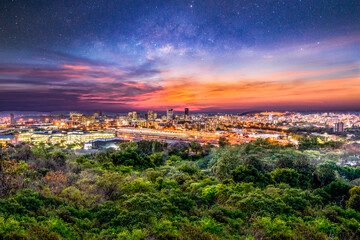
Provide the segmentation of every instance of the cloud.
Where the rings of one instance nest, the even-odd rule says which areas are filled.
[[[7,104],[1,104],[0,110],[55,110],[60,109],[64,110],[76,107],[83,109],[98,107],[104,103],[110,104],[107,106],[101,106],[107,108],[111,107],[120,109],[129,108],[126,101],[133,100],[137,96],[161,89],[159,85],[150,81],[146,81],[146,79],[156,77],[159,72],[151,62],[135,66],[117,66],[106,63],[102,64],[98,61],[89,60],[55,52],[54,54],[58,56],[63,56],[62,60],[48,58],[44,63],[29,64],[7,63],[0,63],[0,101]],[[58,64],[50,64],[47,62],[55,62]]]
[[[337,107],[341,106],[345,109],[359,110],[356,103],[360,102],[360,76],[344,76],[341,78],[325,78],[329,74],[334,74],[354,68],[350,65],[331,69],[326,69],[315,71],[293,72],[277,73],[259,76],[256,78],[241,78],[236,81],[215,81],[211,79],[206,80],[189,77],[163,79],[166,83],[163,89],[141,95],[132,104],[137,107],[148,108],[152,106],[156,106],[160,109],[169,106],[176,108],[181,108],[190,106],[197,109],[231,109],[236,110],[267,107],[274,109],[283,109],[287,106],[291,106],[292,109],[310,110],[322,106],[325,108]]]
[[[200,56],[194,56],[194,50],[180,44],[176,45],[171,42],[154,46],[148,43],[146,47],[148,59],[143,55],[138,59],[131,59],[124,57],[119,53],[114,53],[114,57],[106,58],[99,53],[91,56],[99,56],[107,60],[90,59],[59,52],[42,50],[43,56],[32,61],[28,60],[22,63],[0,62],[0,110],[50,110],[79,108],[80,110],[101,109],[125,110],[130,109],[153,109],[160,110],[170,106],[176,108],[188,107],[199,110],[222,109],[230,110],[259,108],[266,107],[276,109],[305,109],[310,110],[323,107],[359,110],[360,94],[359,63],[353,56],[351,44],[358,40],[354,39],[338,40],[321,41],[322,46],[311,44],[302,46],[306,51],[306,55],[296,54],[294,46],[268,51],[245,47],[231,53],[225,54],[210,52]],[[331,57],[338,51],[342,53],[338,58]],[[312,47],[316,50],[311,54]],[[333,55],[327,55],[330,50]]]

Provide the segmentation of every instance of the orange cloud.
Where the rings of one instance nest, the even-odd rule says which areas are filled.
[[[196,81],[196,79],[168,79],[165,81],[176,83],[174,84],[165,86],[162,90],[141,95],[137,101],[132,102],[132,105],[143,108],[151,108],[155,106],[162,108],[170,106],[179,107],[184,107],[189,106],[201,109],[210,107],[221,108],[239,109],[250,107],[257,107],[275,105],[279,106],[284,105],[317,104],[325,104],[328,102],[336,102],[349,103],[360,102],[360,77],[333,79],[307,81],[292,81],[288,82],[272,81],[253,82],[249,81],[239,81],[231,83],[205,83]]]
[[[90,70],[90,67],[88,66],[74,65],[64,64],[63,67],[74,70]]]

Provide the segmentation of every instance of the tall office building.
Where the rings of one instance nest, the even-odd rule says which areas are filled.
[[[75,125],[83,124],[85,125],[89,125],[94,123],[95,121],[95,116],[93,115],[84,115],[80,113],[71,112],[70,115],[72,119],[72,123]]]
[[[70,116],[72,120],[72,123],[76,125],[79,124],[83,123],[82,122],[82,118],[83,114],[74,112],[70,112]]]
[[[96,117],[98,117],[102,116],[102,112],[100,111],[98,111],[94,113],[95,118]]]
[[[173,109],[167,109],[167,122],[169,122],[173,120]]]
[[[86,115],[82,116],[81,120],[82,124],[84,124],[88,126],[89,125],[94,123],[95,121],[95,116],[93,115],[87,115],[85,116]]]
[[[337,122],[339,123],[335,123],[334,128],[334,132],[344,132],[344,123],[342,122]]]
[[[137,120],[139,118],[140,114],[135,111],[131,111],[133,112],[129,112],[128,115],[131,120]]]
[[[147,120],[152,121],[153,119],[154,121],[156,117],[155,116],[155,115],[153,111],[148,111],[147,116]]]
[[[10,124],[12,125],[16,125],[16,120],[15,122],[14,114],[11,113],[10,116]]]
[[[189,120],[190,116],[189,115],[189,108],[185,108],[184,118],[185,120]]]

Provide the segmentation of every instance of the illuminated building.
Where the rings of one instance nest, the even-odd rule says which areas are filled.
[[[123,138],[115,137],[114,138],[102,139],[91,140],[91,141],[85,143],[84,145],[84,149],[88,149],[87,150],[95,148],[98,149],[107,149],[111,148],[118,149],[118,147],[121,143],[131,141],[129,140],[124,140]]]
[[[102,132],[91,132],[87,133],[81,132],[69,132],[67,135],[67,142],[68,144],[85,142],[96,139],[101,138],[105,138],[103,139],[115,137],[115,135],[114,133]]]
[[[147,116],[147,118],[145,119],[150,120],[155,120],[156,118],[156,112],[155,115],[153,111],[148,111]]]
[[[18,141],[20,142],[33,143],[37,144],[38,143],[44,143],[49,142],[49,137],[50,139],[51,134],[43,132],[34,132],[36,131],[32,132],[20,133],[18,137]]]
[[[135,120],[139,119],[140,115],[140,114],[135,111],[131,112],[130,113],[129,111],[128,116],[130,119],[135,121]]]
[[[335,123],[334,128],[334,132],[341,132],[339,133],[344,132],[344,123],[342,122],[337,122],[339,123]]]
[[[86,125],[89,125],[94,123],[95,121],[95,116],[93,115],[89,115],[85,116],[86,115],[82,116],[82,123]]]
[[[189,108],[185,108],[184,115],[185,120],[189,120]]]
[[[66,141],[66,134],[64,133],[54,133],[56,134],[52,134],[49,140],[50,142],[54,144],[61,143]]]
[[[69,144],[86,142],[92,140],[100,138],[104,139],[109,138],[115,137],[115,133],[103,132],[70,132],[56,133],[34,132],[27,132],[25,133],[20,133],[18,139],[19,142],[27,142],[36,144],[41,143],[45,143],[49,142],[54,143],[65,143]]]
[[[16,125],[16,121],[14,117],[14,114],[11,113],[10,116],[10,125]]]
[[[82,120],[82,117],[83,115],[79,113],[71,112],[70,115],[71,118],[73,123],[73,124],[77,125],[75,124],[81,124]]]
[[[25,132],[27,133],[23,133],[19,134],[18,139],[19,142],[31,142],[31,136],[34,135],[30,132]]]
[[[72,113],[74,112],[70,113],[71,118],[74,125],[81,125],[79,124],[88,125],[93,124],[95,121],[95,115],[85,115],[78,113]]]
[[[166,118],[167,116],[166,120],[167,118],[167,122],[171,122],[172,121],[174,116],[173,113],[173,109],[167,109],[167,113]]]
[[[42,132],[35,132],[32,136],[32,143],[36,143],[34,144],[40,143],[44,143],[48,142],[50,137],[51,137],[51,134]]]
[[[94,117],[98,117],[102,116],[102,112],[100,111],[98,111],[94,113]]]
[[[119,116],[119,124],[120,126],[129,125],[130,124],[128,118],[125,116]]]
[[[1,145],[5,146],[8,143],[12,144],[16,144],[17,143],[17,139],[15,135],[0,135],[0,147]]]

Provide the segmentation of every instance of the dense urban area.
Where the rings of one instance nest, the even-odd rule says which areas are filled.
[[[360,114],[353,112],[250,112],[236,114],[204,113],[191,113],[187,107],[183,112],[167,109],[164,113],[151,111],[145,113],[131,112],[127,114],[72,112],[68,113],[0,112],[0,238],[9,239],[250,239],[360,239]]]

